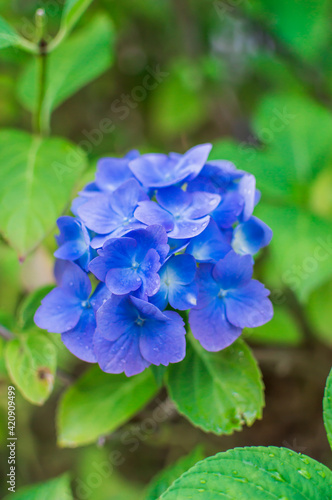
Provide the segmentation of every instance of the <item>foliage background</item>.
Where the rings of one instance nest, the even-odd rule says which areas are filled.
[[[75,493],[85,476],[113,450],[123,453],[125,461],[87,495],[95,500],[119,500],[139,497],[151,478],[165,466],[194,449],[194,463],[201,453],[208,455],[237,446],[254,445],[284,446],[303,452],[331,467],[331,460],[322,421],[321,404],[325,380],[332,362],[332,107],[331,24],[332,4],[331,0],[260,0],[253,2],[246,0],[211,1],[205,0],[100,0],[94,2],[79,22],[77,29],[86,29],[95,15],[112,20],[114,33],[77,64],[76,77],[101,63],[96,61],[111,48],[112,55],[102,74],[55,109],[52,119],[52,134],[66,137],[76,143],[88,142],[89,168],[80,176],[78,188],[93,177],[96,158],[107,155],[121,155],[134,148],[143,151],[183,151],[197,143],[214,142],[213,157],[229,159],[241,168],[255,174],[263,198],[257,214],[273,228],[274,238],[270,248],[259,255],[256,275],[271,289],[276,317],[267,325],[245,334],[262,369],[266,391],[266,406],[262,420],[234,435],[217,437],[194,428],[174,411],[170,410],[166,419],[151,432],[144,432],[135,451],[123,444],[121,436],[148,419],[157,403],[153,401],[131,421],[96,444],[76,449],[57,448],[54,417],[59,396],[70,380],[76,379],[86,367],[58,347],[60,371],[52,395],[42,407],[33,406],[17,393],[18,451],[18,485],[29,484],[71,471]],[[52,282],[54,231],[38,250],[20,264],[13,250],[0,242],[0,322],[10,328],[12,319],[27,293]],[[34,93],[29,76],[30,55],[9,47],[0,51],[0,127],[14,127],[30,130],[31,116],[21,104],[31,108]],[[30,33],[36,8],[43,6],[48,14],[48,32],[55,35],[61,18],[61,3],[56,1],[0,0],[0,14],[25,35]],[[1,389],[0,438],[4,445],[6,434],[6,395],[8,380],[4,363],[0,359]],[[74,83],[69,52],[62,61],[65,95]],[[162,74],[156,88],[141,90],[147,75],[159,68]],[[106,118],[113,120],[112,132],[102,133],[99,125]],[[6,472],[6,449],[4,454],[3,478]],[[161,390],[158,401],[166,398]],[[196,451],[199,444],[205,451]]]

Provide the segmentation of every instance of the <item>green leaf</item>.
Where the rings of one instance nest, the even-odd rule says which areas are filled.
[[[18,325],[21,329],[26,330],[35,326],[34,319],[34,315],[41,303],[41,300],[55,287],[52,285],[48,285],[40,288],[34,291],[26,297],[20,306],[18,313]]]
[[[160,366],[152,365],[151,364],[150,368],[154,376],[156,382],[159,387],[163,386],[163,384],[165,376],[167,370],[167,366],[159,365]]]
[[[70,487],[70,481],[69,476],[66,474],[62,476],[48,481],[43,483],[39,483],[34,485],[21,488],[15,493],[11,493],[6,496],[4,500],[65,500],[73,500],[72,493]]]
[[[198,446],[187,455],[183,457],[163,470],[153,478],[151,482],[146,491],[145,500],[157,500],[178,477],[185,472],[191,467],[204,458],[204,455],[200,446]]]
[[[264,403],[263,388],[260,371],[248,346],[241,340],[236,341],[233,345],[217,353],[208,352],[203,349],[197,341],[187,342],[187,353],[185,359],[180,363],[171,365],[168,372],[167,385],[170,396],[175,403],[178,411],[186,417],[195,425],[207,432],[212,432],[216,434],[229,434],[236,430],[240,430],[243,424],[251,425],[257,418],[261,418]]]
[[[279,345],[279,344],[292,346],[299,345],[303,339],[302,333],[299,325],[286,309],[279,307],[274,307],[274,315],[269,323],[259,327],[245,330],[245,339],[256,343],[272,345]]]
[[[256,134],[261,141],[266,144],[266,148],[274,151],[273,157],[277,159],[277,164],[269,164],[269,169],[273,169],[282,181],[285,188],[292,188],[304,185],[316,176],[329,162],[331,158],[332,122],[332,116],[326,109],[309,98],[290,94],[269,94],[261,100],[253,120],[253,124]]]
[[[313,332],[323,341],[332,347],[331,315],[332,305],[332,281],[328,281],[311,293],[306,304],[306,310],[308,318],[312,326]]]
[[[57,218],[64,210],[69,200],[75,183],[86,165],[86,156],[78,147],[63,139],[58,138],[44,139],[16,130],[1,130],[0,135],[0,162],[1,166],[0,175],[0,231],[12,247],[23,257],[40,243],[47,233],[51,231]]]
[[[213,500],[217,498],[232,500],[265,500],[269,498],[277,500],[305,500],[331,499],[332,483],[332,473],[327,467],[308,457],[280,447],[270,447],[255,447],[239,448],[215,455],[200,462],[174,482],[168,490],[161,496],[160,500],[184,500],[188,499]]]
[[[270,94],[262,99],[253,118],[254,135],[262,142],[263,146],[259,148],[244,142],[238,143],[229,140],[216,143],[210,155],[210,159],[226,159],[232,161],[239,168],[252,173],[256,176],[257,186],[263,193],[263,198],[276,197],[295,202],[300,201],[306,204],[308,197],[308,184],[330,163],[332,156],[330,144],[332,140],[332,116],[327,110],[307,97],[285,94]]]
[[[298,297],[300,301],[305,302],[312,291],[328,280],[332,275],[331,257],[332,253],[331,225],[329,221],[317,217],[302,209],[294,207],[271,206],[262,202],[256,207],[255,214],[273,229],[273,238],[269,248],[269,256],[265,264],[265,276],[269,283],[275,288],[283,289],[285,287],[291,288]]]
[[[20,41],[20,37],[14,29],[0,16],[0,49],[6,47],[19,45]]]
[[[61,28],[65,30],[67,34],[69,33],[76,23],[92,2],[94,0],[66,0],[63,10],[61,24]]]
[[[331,370],[327,379],[324,396],[323,403],[323,418],[328,440],[332,450],[332,370]]]
[[[153,92],[151,96],[152,102],[151,109],[152,111],[151,118],[153,130],[163,137],[176,137],[180,133],[191,132],[197,129],[205,119],[207,115],[207,108],[205,98],[202,92],[203,81],[200,68],[185,60],[179,60],[169,68],[169,74],[161,84]],[[159,113],[154,113],[157,108]]]
[[[46,89],[42,112],[43,121],[48,122],[51,112],[72,95],[99,76],[111,65],[113,58],[113,53],[112,49],[114,41],[113,24],[104,16],[97,16],[91,22],[50,54],[47,61]],[[21,78],[18,89],[18,95],[23,105],[32,112],[36,109],[38,92],[37,61],[32,61]]]
[[[313,60],[321,54],[321,51],[329,40],[329,12],[330,4],[328,0],[307,0],[303,2],[284,0],[259,0],[255,2],[247,2],[243,4],[244,9],[254,17],[258,19],[260,23],[265,23],[268,29],[284,44],[292,51],[298,54],[301,59]]]
[[[25,398],[33,404],[42,405],[49,396],[53,388],[56,365],[56,349],[54,345],[44,334],[34,331],[22,335],[8,343],[6,349],[6,363],[8,371],[13,381]]]
[[[73,447],[94,442],[101,436],[111,433],[128,420],[148,402],[156,393],[158,389],[153,376],[150,370],[146,370],[141,374],[128,378],[124,374],[114,375],[103,373],[99,367],[95,366],[87,371],[75,384],[66,391],[60,403],[57,421],[59,445],[65,447]]]

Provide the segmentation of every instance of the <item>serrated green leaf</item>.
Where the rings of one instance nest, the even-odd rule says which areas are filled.
[[[20,41],[20,37],[14,29],[9,24],[5,19],[0,16],[0,49],[6,47],[18,45]]]
[[[174,463],[169,466],[163,470],[153,478],[151,482],[146,491],[145,500],[157,500],[178,477],[185,472],[191,467],[204,458],[204,455],[200,446],[198,446],[187,455],[179,459]]]
[[[237,448],[208,458],[200,462],[174,482],[168,490],[161,496],[160,500],[186,500],[198,498],[202,500],[216,500],[216,498],[232,500],[265,500],[269,498],[279,500],[304,500],[332,499],[332,473],[327,467],[308,457],[284,448],[280,448],[272,447],[257,447]]]
[[[86,157],[82,150],[66,140],[58,138],[45,139],[15,130],[1,130],[0,135],[0,231],[13,248],[23,257],[38,245],[55,224],[57,218],[64,210],[68,202],[75,183],[86,166]]]
[[[48,285],[40,288],[34,291],[26,297],[20,306],[18,313],[18,325],[21,329],[26,330],[35,326],[34,319],[34,315],[41,303],[41,300],[55,287],[52,285]]]
[[[127,378],[124,374],[117,375],[107,374],[101,371],[99,367],[95,366],[87,371],[74,385],[67,390],[61,400],[58,412],[57,424],[59,445],[65,447],[73,447],[88,444],[96,441],[99,437],[110,433],[127,421],[138,411],[156,394],[158,387],[150,370],[146,370],[141,374]]]
[[[332,450],[332,369],[327,379],[324,396],[323,403],[323,415],[325,428],[327,433],[327,437],[329,442]]]
[[[21,488],[15,493],[11,493],[6,496],[4,500],[73,500],[73,496],[70,487],[70,481],[69,476],[66,474],[62,476],[55,479],[50,480],[46,482],[33,485]]]
[[[56,349],[53,343],[43,334],[38,332],[34,331],[21,335],[17,338],[8,342],[5,353],[6,359],[6,366],[13,382],[27,400],[34,404],[42,405],[52,392],[56,368]]]
[[[241,340],[236,341],[233,345],[217,353],[207,352],[201,347],[197,341],[187,342],[187,353],[185,358],[182,362],[170,366],[168,373],[167,382],[168,391],[178,410],[195,425],[207,432],[212,432],[216,434],[229,434],[236,430],[240,430],[244,424],[251,425],[257,418],[261,418],[264,403],[263,384],[258,366],[247,345]]]
[[[92,2],[94,0],[66,0],[63,10],[61,24],[62,28],[66,30],[67,34],[72,29],[82,15]]]
[[[113,58],[113,53],[112,49],[114,40],[113,26],[109,19],[104,16],[97,16],[85,27],[56,49],[48,56],[47,63],[46,88],[42,111],[43,122],[47,122],[52,111],[77,91],[99,76],[111,65]],[[31,111],[36,110],[38,95],[37,61],[33,61],[28,66],[19,83],[18,90],[18,96],[24,106]]]

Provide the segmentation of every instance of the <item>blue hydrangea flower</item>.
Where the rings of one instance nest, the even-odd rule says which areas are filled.
[[[58,223],[60,234],[56,237],[59,247],[54,256],[59,257],[54,270],[58,286],[43,300],[35,316],[36,324],[52,332],[61,333],[65,346],[78,357],[87,361],[97,361],[105,372],[135,375],[151,364],[164,365],[182,360],[185,354],[185,330],[181,317],[175,312],[165,310],[168,306],[180,310],[190,310],[189,319],[193,334],[207,350],[216,351],[226,347],[236,340],[244,327],[260,326],[272,317],[272,305],[268,298],[269,293],[262,284],[252,278],[254,255],[271,241],[272,231],[266,224],[253,216],[253,211],[260,198],[254,175],[237,169],[230,161],[207,160],[212,145],[205,144],[192,148],[183,155],[177,153],[140,155],[134,150],[123,158],[103,158],[98,163],[95,181],[87,185],[72,204],[73,217],[60,217]],[[100,282],[92,296],[89,278],[85,271],[92,272]]]
[[[241,256],[232,251],[215,264],[200,264],[197,281],[199,288],[197,305],[189,312],[189,321],[194,337],[198,339],[204,348],[209,351],[218,351],[225,348],[234,342],[240,335],[244,327],[250,328],[260,326],[269,321],[273,315],[272,304],[268,298],[269,292],[261,283],[252,278],[253,267],[250,255]]]
[[[188,193],[177,187],[170,187],[158,191],[156,198],[158,203],[151,201],[145,201],[139,202],[138,207],[135,211],[135,218],[147,225],[154,224],[159,224],[164,226],[170,238],[177,239],[182,239],[191,238],[201,233],[208,225],[210,218],[208,214],[214,210],[219,204],[221,200],[220,195],[202,192]]]
[[[88,231],[82,222],[70,216],[63,216],[57,219],[57,224],[61,234],[55,237],[59,247],[54,254],[56,258],[77,262],[76,263],[86,271],[91,256],[90,239]]]
[[[134,229],[146,226],[135,218],[134,212],[140,201],[149,199],[147,195],[142,189],[139,184],[135,179],[130,179],[126,181],[111,194],[100,194],[92,198],[78,208],[78,212],[79,216],[87,227],[91,230],[103,236],[94,238],[91,243],[93,248],[101,247],[106,240],[110,237],[114,237],[121,236]]]
[[[224,232],[219,229],[215,221],[211,219],[206,229],[199,235],[191,239],[188,246],[186,248],[186,253],[190,254],[195,258],[197,262],[207,263],[208,262],[215,262],[223,258],[232,248],[230,244],[229,239]]]
[[[160,310],[164,310],[168,303],[175,309],[182,310],[186,310],[192,308],[197,302],[197,285],[194,280],[196,273],[196,263],[194,258],[188,254],[181,254],[173,256],[167,260],[160,270],[160,287],[157,293],[150,298],[150,302],[157,306]]]
[[[262,221],[253,215],[246,221],[240,224],[235,228],[232,241],[232,246],[235,251],[240,254],[243,255],[247,254],[254,255],[262,248],[268,245],[272,238],[272,230]]]
[[[187,179],[191,179],[197,176],[203,167],[211,149],[211,144],[204,144],[192,148],[183,155],[173,153],[168,156],[163,154],[145,154],[133,160],[129,163],[129,167],[135,176],[141,183],[144,187],[158,188],[171,186]]]
[[[150,296],[158,291],[160,284],[160,278],[158,272],[169,251],[169,247],[167,243],[167,235],[165,229],[161,226],[150,226],[150,227],[133,231],[120,238],[113,238],[106,242],[101,250],[98,251],[99,256],[92,260],[89,266],[90,271],[100,280],[106,283],[106,285],[111,292],[117,295],[127,294],[139,290],[142,296]]]
[[[96,357],[101,369],[108,373],[119,373],[124,372],[128,377],[140,373],[151,364],[158,365],[162,364],[166,366],[170,363],[180,362],[185,356],[185,331],[183,319],[175,312],[171,311],[162,312],[152,304],[130,295],[122,297],[113,295],[97,312],[97,328],[94,340]]]
[[[102,284],[99,285],[91,297],[91,283],[86,273],[78,266],[71,262],[66,262],[61,268],[61,272],[56,273],[58,282],[58,286],[51,291],[42,301],[41,305],[35,313],[34,320],[37,326],[50,332],[55,333],[60,333],[62,341],[66,346],[74,355],[83,360],[89,362],[96,362],[96,358],[94,353],[93,338],[96,327],[95,313],[99,308],[111,295],[107,288]]]

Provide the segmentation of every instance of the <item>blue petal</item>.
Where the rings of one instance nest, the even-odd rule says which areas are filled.
[[[224,195],[220,204],[211,214],[212,217],[216,222],[220,228],[229,228],[236,222],[238,217],[241,213],[243,209],[243,199],[239,193],[235,191],[232,191]]]
[[[93,308],[96,313],[98,310],[106,301],[110,299],[112,295],[104,283],[99,283],[90,299],[90,303]]]
[[[137,310],[127,295],[124,297],[112,295],[110,299],[105,302],[97,311],[97,329],[101,336],[110,341],[114,341],[127,332],[135,323],[139,315]]]
[[[162,311],[167,307],[168,303],[168,293],[169,289],[167,285],[162,281],[161,280],[159,291],[154,295],[150,297],[149,296],[149,301],[159,309]]]
[[[178,239],[168,238],[168,244],[170,248],[169,252],[169,256],[186,249],[188,245],[191,240],[189,239]]]
[[[218,194],[214,194],[202,192],[196,192],[192,194],[192,201],[189,207],[185,210],[184,214],[186,218],[191,219],[197,219],[209,214],[220,204],[221,198]]]
[[[177,284],[169,289],[168,299],[170,304],[174,309],[183,310],[187,310],[197,305],[198,287],[197,282],[193,282],[185,285]]]
[[[246,327],[251,328],[260,326],[268,322],[273,317],[273,309],[271,301],[267,297],[270,291],[266,289],[263,284],[255,280],[251,280],[247,285],[228,292],[225,298],[226,310],[226,314],[229,321],[234,325],[242,328]]]
[[[196,280],[195,280],[198,286],[198,295],[197,304],[196,308],[201,308],[206,307],[210,303],[215,300],[220,290],[220,286],[214,279],[212,274],[213,268],[213,264],[201,264],[197,271]]]
[[[135,218],[141,222],[147,225],[155,225],[153,224],[161,225],[168,231],[172,230],[174,226],[173,218],[171,214],[159,206],[156,202],[152,201],[144,201],[140,202],[134,213]]]
[[[97,330],[94,339],[95,352],[99,366],[104,372],[118,374],[123,372],[128,376],[132,376],[142,372],[146,368],[151,364],[143,358],[140,352],[139,343],[139,336],[137,332],[128,332],[119,337],[116,341],[111,342],[103,338]]]
[[[194,256],[195,259],[199,262],[212,262],[217,261],[225,256],[231,249],[226,237],[219,229],[215,221],[211,219],[206,229],[199,235],[191,239],[186,251],[188,253]]]
[[[164,314],[168,320],[162,322],[154,320],[145,322],[147,323],[142,329],[139,342],[140,350],[144,358],[151,363],[158,365],[162,364],[166,366],[170,363],[175,363],[184,359],[185,355],[185,331],[183,319],[175,312],[167,310]]]
[[[95,315],[93,309],[89,308],[84,310],[78,323],[72,330],[67,331],[61,335],[61,339],[70,352],[80,359],[84,361],[93,363],[97,361],[94,352],[93,338],[96,327]]]
[[[241,335],[242,329],[234,326],[227,320],[225,313],[225,307],[222,300],[217,299],[210,303],[205,307],[201,309],[192,309],[189,314],[189,321],[192,332],[194,336],[206,350],[216,352],[214,351],[219,351],[229,346]]]
[[[129,179],[118,187],[113,193],[111,199],[111,205],[114,212],[125,219],[130,219],[133,215],[135,209],[140,201],[147,200],[149,199],[145,192],[142,189],[137,180],[133,179]]]
[[[107,157],[99,160],[97,164],[96,180],[96,184],[100,189],[104,191],[113,192],[117,188],[125,181],[134,177],[128,165],[130,160],[129,158],[107,158]]]
[[[194,220],[185,219],[181,220],[181,219],[174,220],[174,229],[169,232],[169,237],[176,239],[182,239],[194,237],[200,234],[208,226],[210,219],[210,215],[202,218]]]
[[[81,316],[83,308],[80,300],[69,291],[61,288],[55,288],[41,301],[41,305],[37,310],[34,317],[34,321],[39,328],[47,330],[53,333],[62,333],[72,329],[76,326]]]
[[[178,187],[173,186],[163,189],[159,190],[157,193],[156,198],[160,206],[175,216],[180,213],[187,208],[191,204],[193,199],[193,195],[184,191]]]
[[[168,157],[160,154],[151,154],[143,155],[129,163],[129,167],[142,184],[147,187],[168,187],[186,179],[188,180],[197,176],[204,165],[211,149],[211,144],[204,144],[193,148],[188,151],[182,157],[176,154],[172,154]]]
[[[144,259],[139,267],[138,272],[143,284],[143,289],[148,296],[153,295],[157,292],[160,286],[160,278],[158,274],[157,274],[160,268],[160,259],[159,255],[155,249],[151,248],[147,253]]]
[[[253,216],[245,222],[239,225],[235,228],[232,242],[232,246],[235,251],[240,254],[247,254],[254,255],[262,248],[268,245],[272,238],[272,231],[266,224],[256,217]]]
[[[157,294],[152,296],[150,300],[152,303],[161,309],[164,309],[169,301],[172,307],[181,310],[185,310],[196,305],[197,299],[197,285],[193,282],[196,272],[196,264],[195,260],[192,256],[185,254],[173,256],[166,262],[160,272],[160,278],[161,280],[160,289]]]
[[[253,267],[251,256],[248,255],[244,256],[237,255],[232,249],[224,258],[217,262],[213,269],[212,275],[222,289],[225,290],[233,289],[247,284],[252,277]]]
[[[163,226],[159,225],[152,225],[144,229],[140,229],[130,232],[125,236],[133,238],[137,241],[137,254],[139,259],[142,259],[151,247],[156,250],[160,257],[160,262],[163,263],[167,256],[169,251],[168,238],[167,234]]]
[[[89,265],[89,270],[100,280],[105,282],[108,271],[112,268],[121,268],[132,267],[132,263],[136,252],[137,244],[136,239],[125,237],[108,240],[102,250],[98,251],[101,255],[92,260]]]
[[[245,174],[240,180],[238,186],[238,192],[242,197],[244,201],[244,206],[243,211],[241,215],[241,220],[244,221],[248,220],[252,214],[254,209],[256,196],[256,181],[254,176],[250,174]]]
[[[78,214],[88,228],[100,234],[106,234],[111,232],[121,226],[123,219],[120,215],[115,213],[111,205],[111,195],[99,194],[85,203],[78,208]]]
[[[182,285],[190,284],[194,280],[196,272],[196,264],[195,260],[191,255],[185,254],[182,254],[171,257],[163,267],[160,272],[161,278],[162,281],[166,281],[170,287],[174,284],[184,284]]]
[[[80,300],[82,301],[87,300],[90,295],[91,291],[91,283],[87,274],[76,264],[72,262],[68,261],[63,261],[63,264],[58,264],[56,271],[56,276],[58,285]],[[59,263],[61,261],[56,261]]]
[[[221,193],[225,191],[233,181],[242,177],[243,176],[243,172],[236,169],[233,163],[226,160],[216,160],[205,163],[206,164],[198,176],[188,184],[187,190],[191,192],[197,191],[201,191],[213,193]]]

